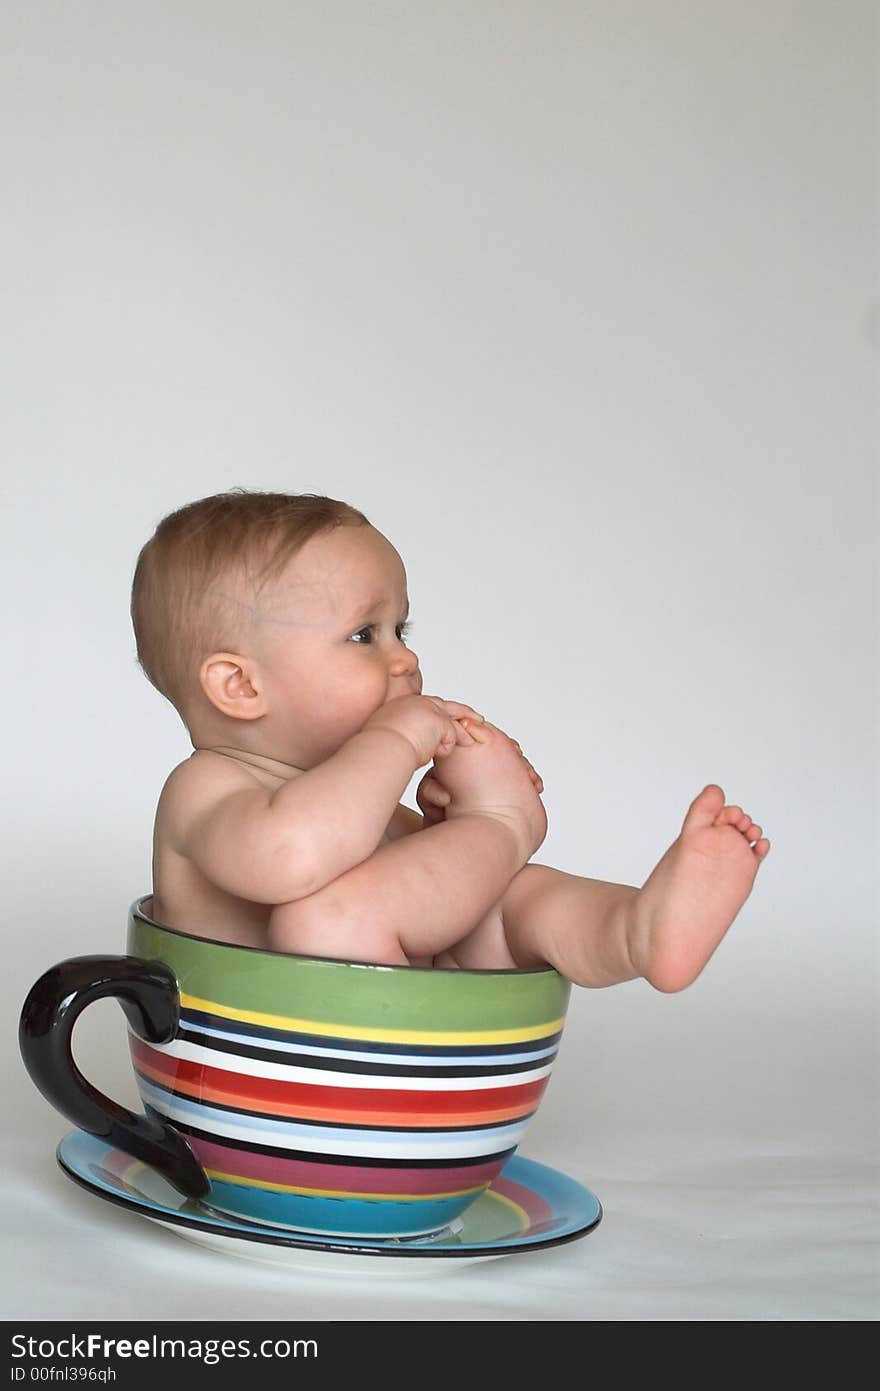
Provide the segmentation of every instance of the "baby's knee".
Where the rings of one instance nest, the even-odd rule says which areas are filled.
[[[365,915],[356,913],[349,899],[343,895],[335,896],[331,886],[309,897],[279,905],[273,908],[269,918],[267,939],[269,948],[274,951],[358,962],[385,964],[408,964],[399,942],[378,941],[376,934],[365,921]]]
[[[302,899],[276,905],[270,913],[267,931],[267,942],[270,950],[288,953],[315,954],[313,945],[322,915],[316,911],[315,895]]]

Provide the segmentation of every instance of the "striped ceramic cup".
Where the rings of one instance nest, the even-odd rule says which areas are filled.
[[[380,1237],[424,1234],[447,1226],[491,1183],[514,1152],[545,1090],[562,1029],[570,984],[552,969],[497,972],[390,967],[266,952],[188,936],[153,923],[144,911],[147,897],[131,905],[126,958],[75,958],[46,973],[32,990],[22,1015],[21,1048],[34,1080],[51,1102],[80,1126],[159,1168],[182,1191],[241,1218],[302,1231]],[[92,998],[116,994],[129,1018],[131,1055],[146,1115],[135,1116],[96,1092],[72,1063],[69,1040],[75,1018]]]

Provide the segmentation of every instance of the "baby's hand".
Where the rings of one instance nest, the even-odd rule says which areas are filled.
[[[478,724],[468,719],[462,721],[475,742],[471,748],[456,747],[438,763],[436,757],[432,769],[422,781],[417,792],[417,801],[429,824],[467,814],[492,815],[510,825],[520,839],[524,864],[541,844],[547,832],[546,814],[538,794],[544,789],[540,776],[524,756],[518,743],[489,723]]]
[[[384,704],[363,724],[362,731],[385,730],[401,736],[412,746],[416,769],[434,758],[443,757],[460,745],[470,745],[473,741],[464,729],[463,721],[471,717],[476,724],[477,714],[470,706],[436,697],[413,694],[392,699]]]

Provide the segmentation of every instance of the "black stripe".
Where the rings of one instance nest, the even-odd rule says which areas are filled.
[[[277,1158],[329,1164],[382,1169],[442,1169],[474,1166],[505,1160],[515,1152],[515,1145],[501,1151],[480,1155],[443,1159],[430,1159],[416,1158],[406,1159],[328,1154],[311,1151],[299,1151],[253,1143],[205,1132],[176,1120],[173,1128],[183,1133],[216,1145]],[[153,1107],[146,1107],[147,1111],[163,1119]]]
[[[561,1030],[533,1040],[492,1045],[472,1044],[439,1044],[431,1045],[353,1040],[327,1035],[317,1035],[277,1029],[212,1014],[207,1012],[186,1008],[180,1012],[181,1027],[185,1029],[199,1024],[255,1038],[288,1042],[294,1040],[302,1044],[363,1052],[415,1054],[427,1056],[444,1056],[453,1051],[459,1054],[472,1054],[479,1057],[494,1056],[511,1052],[538,1052],[560,1041]]]
[[[523,1062],[486,1067],[475,1064],[465,1064],[434,1067],[384,1062],[368,1062],[356,1059],[344,1060],[290,1052],[280,1052],[252,1045],[221,1039],[184,1027],[179,1028],[177,1038],[220,1053],[288,1066],[294,1066],[332,1072],[394,1077],[451,1078],[490,1077],[520,1074],[551,1064],[556,1055],[556,1050],[545,1057]]]
[[[410,1126],[386,1124],[371,1125],[353,1122],[322,1120],[257,1111],[244,1107],[236,1107],[214,1101],[197,1098],[186,1092],[158,1082],[135,1067],[135,1076],[150,1087],[197,1106],[202,1105],[231,1116],[244,1116],[269,1121],[333,1129],[422,1134],[454,1132],[465,1132],[498,1129],[517,1124],[525,1124],[535,1113],[537,1107],[521,1116],[501,1121],[480,1123],[469,1125],[452,1125]],[[178,1122],[173,1120],[172,1125],[178,1126]]]

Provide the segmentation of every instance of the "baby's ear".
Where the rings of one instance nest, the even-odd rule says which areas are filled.
[[[218,652],[205,659],[200,668],[199,677],[202,688],[207,698],[216,709],[230,718],[250,720],[263,716],[267,709],[261,676],[255,663],[250,659],[239,654]]]

